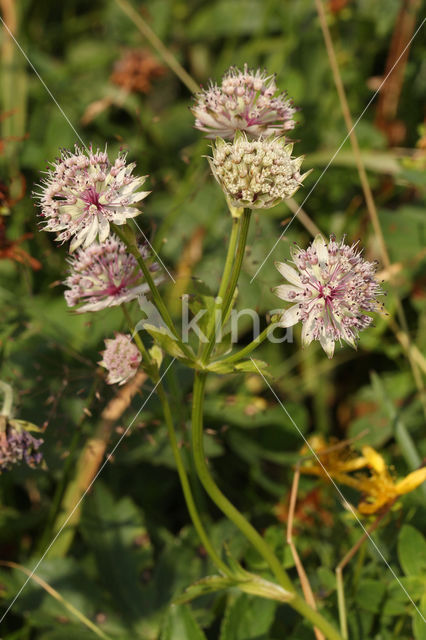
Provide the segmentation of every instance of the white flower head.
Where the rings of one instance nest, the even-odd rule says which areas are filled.
[[[102,244],[94,243],[85,249],[80,249],[68,259],[70,267],[69,274],[64,283],[68,288],[64,295],[69,308],[78,306],[77,312],[96,311],[121,304],[135,299],[149,289],[133,255],[129,254],[124,243],[113,235]],[[140,248],[141,257],[148,259],[148,250],[144,244]],[[156,271],[160,267],[155,263],[150,266],[150,271]]]
[[[212,171],[232,205],[236,207],[244,207],[254,209],[264,209],[273,207],[284,199],[289,198],[298,190],[307,174],[301,175],[299,170],[304,157],[295,158],[291,156],[293,146],[286,143],[285,138],[272,138],[249,141],[245,134],[237,134],[233,142],[228,143],[219,138],[212,147],[213,155],[209,160]]]
[[[314,340],[318,340],[330,359],[334,353],[335,342],[343,340],[355,349],[359,333],[373,322],[366,313],[380,310],[377,296],[384,294],[375,276],[376,264],[365,260],[355,244],[351,246],[346,245],[343,239],[339,244],[332,235],[328,244],[319,233],[307,249],[294,248],[292,252],[293,261],[295,268],[285,263],[276,263],[279,272],[290,284],[280,285],[274,289],[277,296],[294,304],[284,312],[279,323],[281,327],[289,327],[302,321],[302,342],[304,346],[308,345]]]
[[[207,133],[206,138],[217,138],[232,139],[237,131],[244,131],[249,139],[256,139],[260,137],[281,136],[295,127],[294,116],[297,110],[287,97],[286,93],[277,93],[277,89],[274,76],[268,76],[260,70],[252,71],[245,65],[243,71],[232,66],[224,76],[220,86],[211,83],[207,90],[202,91],[196,95],[194,105],[191,109],[195,117],[195,128]]]
[[[76,146],[74,152],[63,150],[61,155],[46,173],[46,177],[41,181],[40,192],[34,194],[41,209],[41,216],[44,220],[44,230],[56,233],[58,241],[63,243],[71,238],[70,252],[82,245],[86,247],[98,239],[102,244],[110,234],[110,224],[124,225],[127,219],[137,216],[140,212],[136,205],[151,192],[139,190],[147,176],[139,177],[132,175],[135,164],[126,164],[126,154],[120,153],[112,165],[106,152],[98,150],[94,153],[91,148],[87,151]]]
[[[107,380],[107,384],[117,384],[121,385],[125,383],[135,375],[142,359],[141,353],[133,342],[129,334],[116,333],[114,339],[106,339],[105,344],[106,348],[101,354],[103,357],[99,364],[108,370]]]

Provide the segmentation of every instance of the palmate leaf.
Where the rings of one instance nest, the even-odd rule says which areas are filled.
[[[120,616],[124,627],[131,629],[149,626],[150,615],[155,613],[145,599],[140,577],[142,571],[152,566],[152,556],[153,552],[140,511],[129,497],[115,501],[112,494],[101,483],[97,483],[92,494],[86,498],[81,523],[82,534],[95,556],[99,569],[99,573],[115,605],[115,613]]]

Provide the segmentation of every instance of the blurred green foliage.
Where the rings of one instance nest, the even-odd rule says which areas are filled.
[[[31,233],[19,246],[43,265],[39,271],[6,256],[0,248],[1,377],[15,388],[18,417],[44,426],[45,469],[18,468],[1,476],[1,558],[33,567],[52,536],[56,488],[71,481],[78,455],[99,424],[101,411],[114,392],[99,379],[96,397],[87,405],[104,339],[124,326],[119,310],[76,316],[67,310],[60,285],[66,269],[66,250],[39,229],[31,194],[45,165],[63,148],[83,143],[107,148],[112,156],[123,146],[141,173],[149,174],[151,193],[138,220],[170,269],[178,271],[184,248],[202,228],[202,260],[193,266],[192,274],[214,292],[220,277],[230,220],[222,194],[210,175],[205,157],[209,145],[193,128],[190,93],[169,70],[153,82],[148,94],[127,92],[109,79],[117,62],[129,50],[150,47],[115,1],[16,2],[3,2],[5,21],[16,11],[15,36],[57,101],[57,105],[3,29],[1,83],[1,186],[8,188],[10,215],[2,217],[10,242]],[[36,572],[109,636],[118,640],[267,640],[312,638],[312,632],[289,608],[232,591],[202,597],[188,605],[170,606],[171,600],[193,581],[214,572],[189,523],[158,403],[153,396],[87,496],[68,557],[48,557]],[[161,39],[200,85],[219,78],[230,65],[267,68],[300,107],[295,135],[297,155],[306,154],[305,168],[315,167],[296,199],[301,203],[346,135],[313,1],[309,0],[159,0],[133,3]],[[413,448],[420,461],[426,454],[423,407],[405,354],[385,318],[378,318],[375,327],[362,335],[358,353],[343,347],[330,362],[316,345],[302,352],[298,327],[292,343],[265,344],[255,355],[268,363],[274,387],[303,434],[317,432],[341,438],[367,432],[354,446],[367,442],[377,446],[400,477],[413,469]],[[293,572],[291,556],[285,546],[285,518],[279,516],[286,501],[302,440],[258,375],[240,376],[210,377],[206,404],[207,448],[219,485],[265,535]],[[424,171],[405,168],[374,123],[375,101],[356,128],[369,174],[385,238],[396,273],[386,305],[391,318],[395,315],[394,290],[401,297],[415,348],[424,353],[426,345]],[[295,539],[322,613],[337,620],[334,568],[362,532],[331,488],[304,477],[300,486]],[[371,79],[382,74],[401,3],[396,0],[351,0],[328,16],[352,113],[356,119],[372,96]],[[351,640],[425,639],[425,625],[373,547],[366,544],[344,572]],[[322,231],[360,240],[369,259],[378,257],[377,242],[370,225],[348,141],[303,206]],[[271,211],[255,213],[239,291],[239,306],[256,308],[261,314],[281,306],[270,290],[279,280],[273,261],[288,258],[291,243],[306,244],[310,234],[295,220],[251,285],[250,280],[292,215],[284,203]],[[419,489],[406,497],[389,513],[375,535],[375,542],[425,616],[424,551],[424,493]],[[2,623],[2,638],[9,640],[89,638],[95,636],[31,580]],[[403,148],[415,148],[426,86],[425,44],[419,35],[411,46],[397,113],[406,130]],[[214,541],[228,544],[249,569],[266,570],[259,558],[211,505],[199,487],[193,489]],[[168,383],[184,452],[187,446],[190,373],[175,366]],[[25,579],[20,572],[1,569],[1,596],[5,610]],[[111,450],[150,390],[148,383],[119,421],[106,450]],[[319,485],[317,510],[305,505],[308,493]],[[241,331],[241,342],[251,340],[248,323]],[[64,462],[72,455],[69,473],[64,477]]]

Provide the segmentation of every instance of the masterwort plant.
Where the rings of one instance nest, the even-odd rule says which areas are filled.
[[[275,287],[275,294],[291,305],[271,320],[269,326],[249,344],[231,353],[222,351],[215,338],[226,325],[237,298],[237,289],[253,209],[259,213],[259,225],[272,207],[292,197],[302,186],[308,172],[300,173],[303,157],[295,155],[286,134],[294,128],[296,109],[285,93],[278,91],[274,77],[261,70],[252,71],[245,65],[242,71],[232,66],[219,84],[212,84],[197,94],[192,108],[196,127],[212,140],[211,171],[223,192],[224,200],[232,215],[228,250],[217,295],[200,297],[192,313],[200,311],[200,298],[207,319],[202,327],[206,337],[195,346],[180,335],[163,294],[160,269],[147,243],[140,243],[133,220],[140,212],[139,205],[149,192],[141,190],[148,176],[138,177],[134,163],[127,164],[124,153],[111,162],[106,151],[77,148],[73,151],[64,150],[47,172],[36,195],[45,231],[54,232],[59,243],[70,241],[69,270],[64,282],[66,304],[77,313],[106,311],[111,307],[121,307],[126,330],[106,339],[99,364],[106,370],[106,383],[124,385],[141,369],[149,377],[161,404],[173,454],[188,509],[201,543],[219,573],[188,589],[181,601],[222,589],[234,588],[290,606],[314,628],[318,639],[342,640],[342,635],[329,610],[325,616],[295,584],[268,541],[227,498],[217,484],[206,459],[203,418],[207,376],[252,373],[268,376],[265,364],[250,355],[277,327],[290,327],[301,322],[303,346],[318,340],[329,358],[333,357],[336,342],[356,347],[359,333],[372,325],[374,313],[383,312],[379,300],[383,292],[376,275],[377,264],[364,258],[359,244],[346,243],[345,238],[317,236],[306,249],[295,246],[291,251],[292,263],[279,262],[276,267],[287,283]],[[219,510],[235,525],[264,561],[258,573],[246,571],[213,537],[200,516],[191,488],[199,481]],[[175,425],[174,414],[162,379],[176,361],[192,371],[191,420],[192,466],[184,463]],[[372,451],[365,449],[357,468],[371,473],[355,480],[362,491],[371,491],[361,502],[360,513],[373,513],[381,491],[394,497],[408,487],[393,485],[391,476],[374,464]],[[38,461],[39,440],[6,425],[0,439],[1,466],[8,467],[16,458],[24,458],[30,465]],[[145,322],[140,333],[133,329],[132,304],[147,297],[161,320],[161,327]],[[318,473],[316,462],[302,466],[302,472]],[[355,478],[344,470],[343,479],[350,483]],[[196,474],[190,483],[187,469]],[[337,478],[329,458],[331,475]],[[300,572],[303,588],[307,580]]]

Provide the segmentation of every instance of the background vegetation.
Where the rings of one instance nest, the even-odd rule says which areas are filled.
[[[1,476],[0,557],[31,569],[47,548],[59,527],[149,394],[149,384],[123,392],[107,387],[97,364],[104,339],[123,327],[122,316],[115,310],[77,316],[68,311],[62,294],[67,252],[39,231],[31,192],[46,164],[79,140],[108,149],[112,156],[123,146],[141,173],[148,173],[151,191],[139,221],[178,282],[168,295],[172,310],[193,276],[215,290],[219,279],[230,222],[223,196],[207,167],[208,143],[193,128],[190,91],[175,77],[117,1],[19,2],[1,0],[1,15],[65,113],[59,109],[4,28],[1,35],[1,225],[0,230],[1,378],[14,386],[17,416],[43,427],[45,468],[17,467]],[[426,453],[421,387],[426,340],[424,176],[426,143],[421,131],[426,83],[425,43],[420,34],[413,42],[398,85],[375,99],[356,128],[392,266],[381,265],[389,315],[363,334],[358,352],[342,347],[330,362],[316,344],[302,352],[297,327],[293,344],[263,344],[257,355],[269,363],[275,390],[303,433],[343,439],[365,434],[354,445],[373,444],[400,478],[420,464]],[[111,639],[267,640],[312,638],[312,631],[287,607],[233,592],[200,598],[189,606],[170,607],[170,600],[192,582],[213,571],[188,519],[158,403],[152,396],[36,573]],[[156,0],[133,3],[136,10],[199,84],[218,79],[230,65],[266,68],[301,108],[295,133],[297,155],[306,154],[304,167],[314,169],[295,199],[301,203],[347,134],[313,0]],[[244,377],[210,377],[206,406],[207,446],[220,487],[267,537],[290,569],[294,563],[284,542],[289,489],[302,440],[259,376],[248,374]],[[411,32],[402,28],[409,13],[418,27],[424,3],[393,0],[330,0],[325,8],[353,118],[357,118],[377,88],[395,49],[395,33],[407,43]],[[302,478],[295,524],[296,543],[319,604],[336,618],[334,568],[362,533],[332,487],[310,478]],[[426,626],[374,548],[366,543],[345,572],[351,639],[424,639]],[[321,231],[360,240],[368,258],[381,260],[380,247],[367,212],[351,148],[347,140],[303,208]],[[239,306],[256,308],[261,315],[280,306],[270,290],[280,280],[272,262],[288,258],[291,242],[305,246],[311,234],[296,218],[252,284],[250,280],[293,214],[285,203],[268,212],[255,213],[240,288]],[[386,516],[373,537],[396,574],[426,616],[425,587],[426,559],[424,494],[421,488],[403,498]],[[4,640],[89,638],[95,635],[62,603],[31,579],[1,625]],[[196,496],[215,541],[226,541],[248,567],[262,568],[259,560],[199,489]],[[187,444],[189,375],[176,366],[167,382],[185,451]],[[20,569],[1,568],[0,593],[5,611],[26,578]],[[397,330],[396,295],[401,300],[408,324],[417,379],[407,357],[406,336]],[[241,342],[250,341],[250,326],[241,322]],[[345,496],[356,505],[359,496],[345,488]]]

